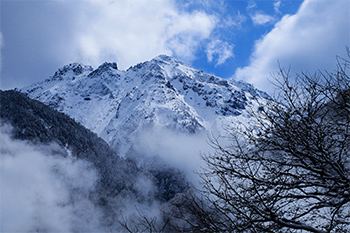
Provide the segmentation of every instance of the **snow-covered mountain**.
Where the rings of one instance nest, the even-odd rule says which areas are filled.
[[[205,131],[219,130],[223,122],[235,121],[245,119],[250,116],[250,111],[257,111],[259,102],[263,102],[270,98],[267,94],[256,89],[252,85],[239,81],[232,80],[228,81],[192,68],[166,55],[161,55],[153,59],[133,66],[126,70],[118,70],[116,63],[104,63],[94,70],[92,67],[76,63],[67,65],[57,71],[53,76],[46,80],[32,85],[21,90],[31,98],[36,99],[70,116],[97,134],[109,143],[112,147],[117,148],[130,143],[131,138],[136,136],[143,130],[155,127],[169,129],[175,132],[195,134]]]

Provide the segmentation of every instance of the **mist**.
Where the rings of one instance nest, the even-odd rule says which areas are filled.
[[[159,127],[154,127],[144,130],[132,139],[133,150],[139,155],[148,159],[148,160],[153,157],[153,160],[159,160],[168,165],[179,169],[185,173],[187,179],[194,185],[198,185],[199,178],[196,172],[200,170],[205,165],[200,156],[201,153],[207,153],[213,150],[212,149],[208,142],[208,135],[207,131],[202,132],[195,134],[182,133]]]
[[[93,164],[87,161],[72,157],[70,152],[54,143],[47,145],[11,139],[11,127],[3,124],[0,128],[0,156],[1,160],[0,169],[1,180],[0,185],[0,232],[7,232],[122,232],[126,230],[120,223],[127,223],[129,228],[134,229],[140,217],[144,216],[150,219],[161,219],[162,210],[166,208],[166,203],[158,201],[155,196],[156,187],[153,179],[149,175],[141,173],[137,174],[130,189],[122,190],[118,195],[112,196],[105,195],[104,190],[100,190],[98,184],[99,175]]]
[[[5,126],[1,126],[1,140],[0,142],[1,158],[0,172],[1,176],[1,199],[0,204],[1,208],[1,232],[32,232],[41,231],[52,232],[89,231],[96,228],[97,224],[93,217],[99,215],[98,211],[88,197],[90,191],[94,188],[97,176],[96,171],[88,162],[81,160],[77,160],[71,157],[63,157],[61,153],[60,149],[57,145],[35,146],[25,142],[11,139],[9,132],[11,127]]]

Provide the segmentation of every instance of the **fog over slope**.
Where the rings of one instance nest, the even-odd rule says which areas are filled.
[[[1,139],[1,231],[17,231],[24,232],[33,231],[89,232],[122,230],[120,223],[123,219],[137,219],[139,215],[138,211],[145,215],[153,217],[160,215],[161,205],[164,205],[177,194],[186,190],[188,184],[183,174],[176,168],[165,165],[160,159],[152,166],[138,165],[133,161],[120,158],[104,141],[91,132],[75,122],[67,116],[52,109],[37,101],[30,99],[17,91],[0,91]]]
[[[101,209],[97,208],[89,198],[90,193],[95,187],[98,177],[97,171],[89,162],[82,160],[77,160],[71,157],[64,157],[56,152],[59,146],[54,144],[45,146],[32,145],[24,141],[16,140],[11,139],[10,134],[11,127],[7,125],[1,127],[1,163],[0,167],[1,177],[1,228],[1,232],[30,232],[41,231],[50,232],[93,231],[99,224],[99,219],[102,215]]]

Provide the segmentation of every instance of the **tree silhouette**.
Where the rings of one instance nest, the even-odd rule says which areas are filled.
[[[239,130],[231,128],[232,143],[228,146],[222,145],[217,138],[212,138],[211,144],[215,149],[214,153],[201,155],[208,166],[200,173],[204,186],[199,196],[189,196],[176,217],[185,221],[188,229],[209,232],[350,232],[350,80],[347,72],[350,66],[349,60],[338,58],[338,66],[336,72],[318,72],[314,75],[303,73],[292,79],[288,71],[281,69],[275,79],[280,92],[275,99],[259,107],[260,112],[255,114],[249,125],[242,124]]]

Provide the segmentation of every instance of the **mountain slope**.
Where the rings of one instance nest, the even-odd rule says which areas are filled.
[[[158,205],[164,205],[177,194],[186,191],[189,187],[188,182],[183,172],[176,168],[167,166],[160,161],[153,163],[153,167],[143,167],[128,159],[120,158],[105,141],[66,115],[55,110],[38,101],[30,99],[22,93],[15,91],[0,91],[0,150],[1,196],[0,205],[2,210],[0,229],[5,232],[53,232],[57,231],[68,232],[122,232],[123,228],[119,224],[124,218],[137,219],[139,211],[152,216],[160,211]]]
[[[32,100],[20,92],[14,91],[0,91],[0,117],[2,124],[7,123],[13,127],[12,134],[15,139],[27,140],[39,144],[46,144],[57,143],[61,149],[60,153],[64,156],[71,156],[91,162],[98,170],[101,176],[100,183],[103,187],[109,190],[118,191],[127,184],[119,181],[123,180],[131,183],[132,181],[130,173],[134,174],[138,172],[135,164],[121,158],[111,149],[107,143],[89,130],[77,123],[66,115],[58,112],[38,101]]]
[[[269,98],[267,94],[255,89],[250,85],[242,82],[228,81],[192,68],[166,55],[161,55],[151,60],[131,67],[125,71],[118,69],[116,63],[104,63],[95,70],[91,67],[75,63],[61,68],[51,77],[43,82],[34,84],[21,90],[32,98],[47,104],[51,107],[67,114],[103,138],[114,148],[120,149],[127,144],[131,144],[132,138],[137,136],[145,129],[157,127],[168,129],[172,131],[193,134],[206,131],[217,130],[223,122],[229,122],[239,116],[244,118],[249,115],[248,107],[257,110],[257,101],[262,102]]]
[[[111,149],[107,143],[89,130],[66,115],[55,110],[38,101],[29,98],[20,92],[14,91],[0,91],[0,125],[9,124],[13,127],[11,134],[13,138],[32,142],[38,146],[45,144],[63,157],[70,156],[77,159],[85,160],[92,163],[94,167],[98,170],[101,195],[115,195],[124,190],[130,190],[140,196],[140,193],[134,190],[138,177],[147,177],[154,183],[155,187],[154,193],[156,200],[167,201],[177,193],[182,191],[187,188],[187,182],[185,177],[178,169],[165,166],[160,160],[157,167],[147,168],[137,166],[135,162],[119,157],[115,151]],[[53,143],[59,144],[51,148],[50,146]]]

